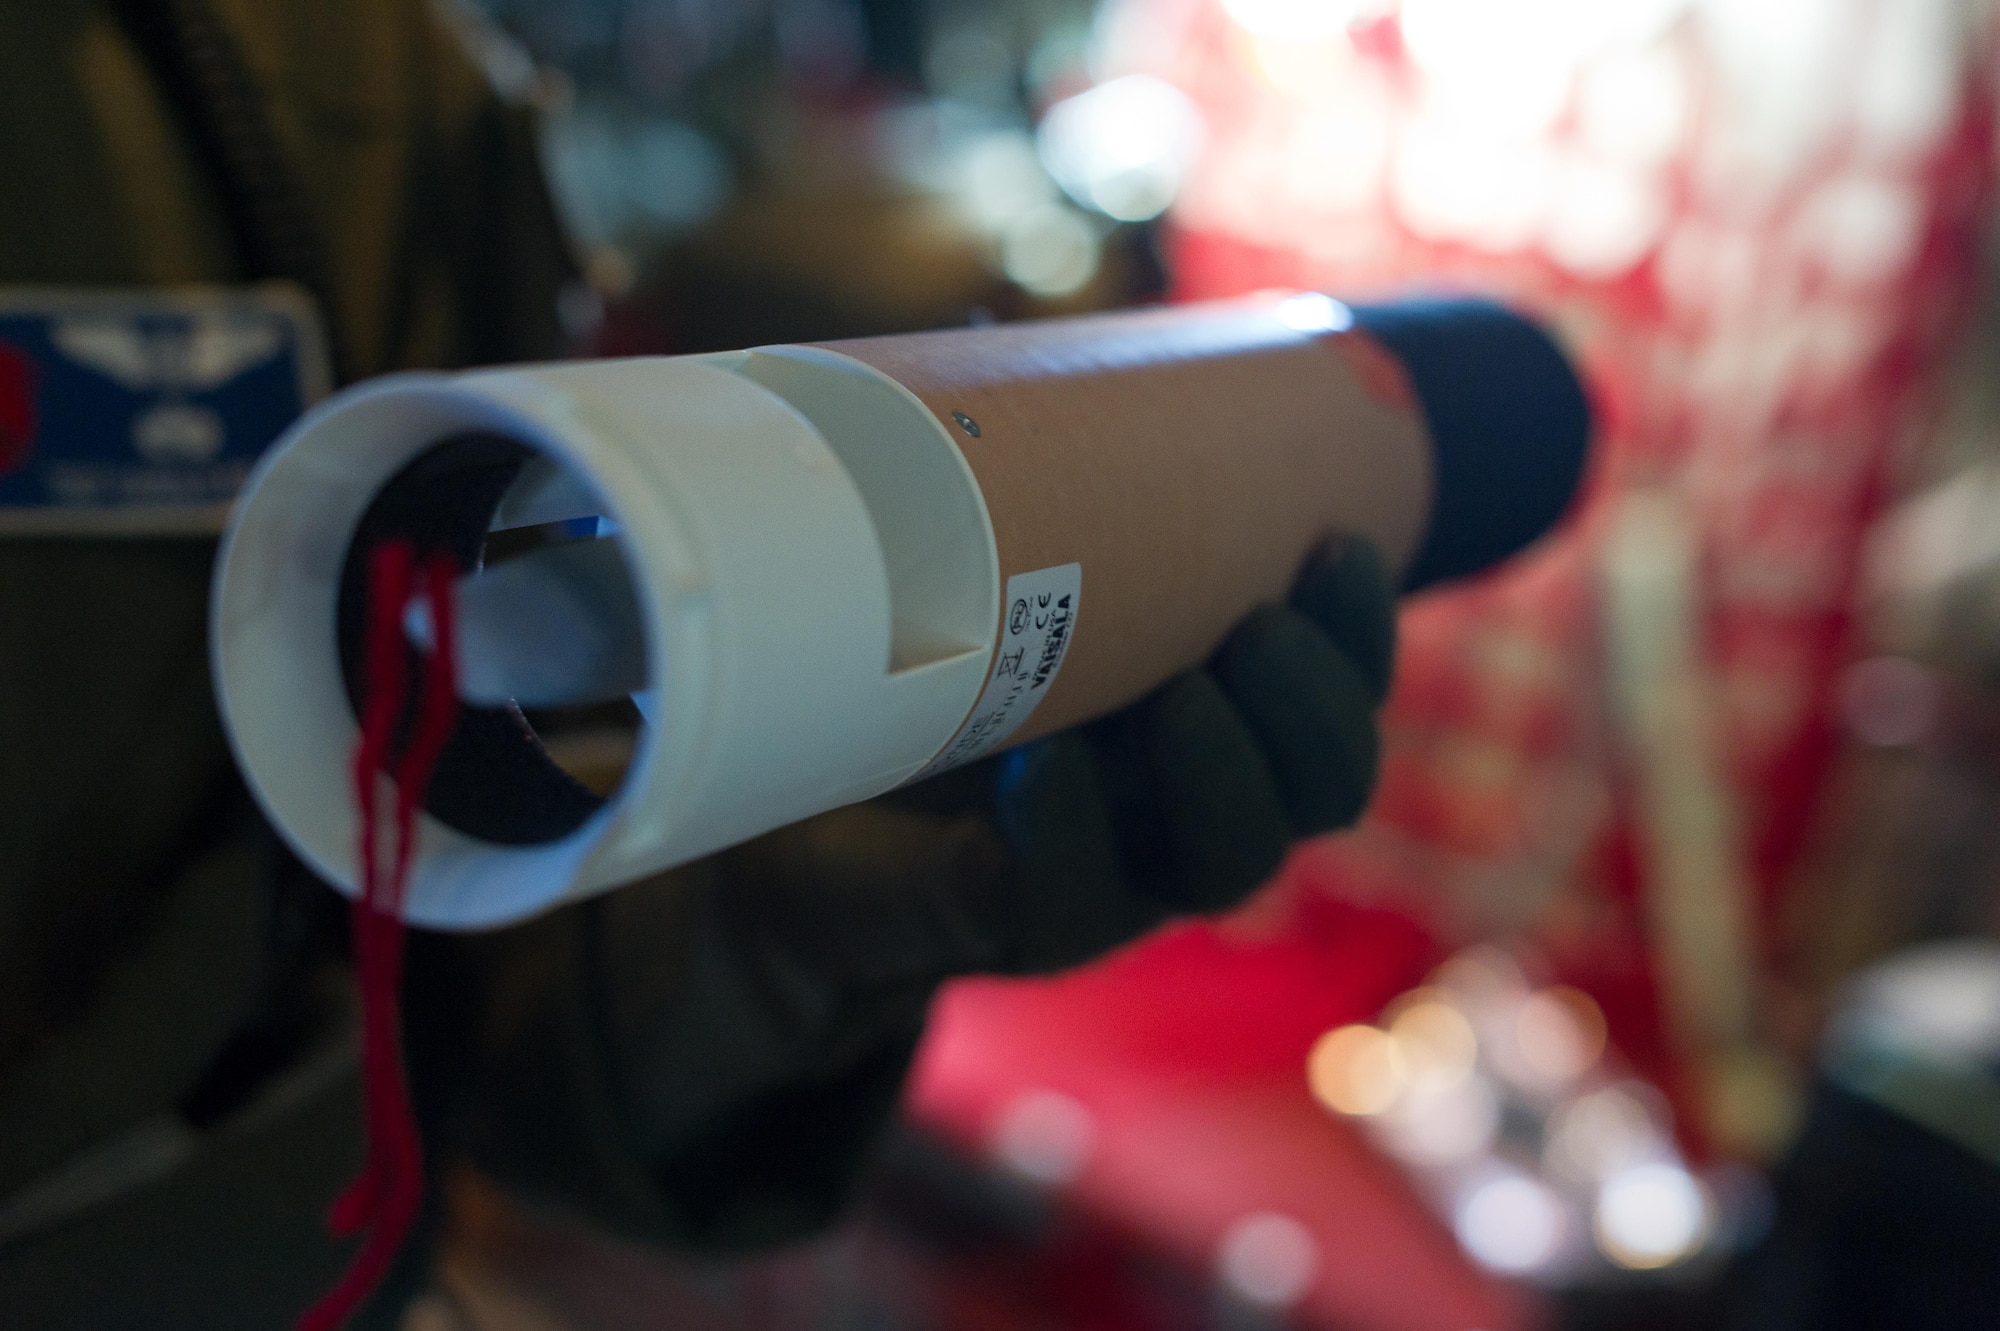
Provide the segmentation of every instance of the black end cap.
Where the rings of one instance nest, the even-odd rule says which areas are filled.
[[[1529,545],[1550,529],[1569,507],[1582,475],[1592,428],[1590,409],[1576,373],[1553,339],[1538,324],[1491,301],[1464,298],[1431,298],[1353,307],[1355,326],[1377,340],[1402,362],[1421,404],[1434,447],[1436,489],[1428,529],[1403,581],[1406,592],[1487,569]]]

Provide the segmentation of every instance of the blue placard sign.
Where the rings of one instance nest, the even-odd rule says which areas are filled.
[[[310,299],[293,286],[274,285],[163,290],[0,288],[0,534],[150,534],[219,532],[231,501],[261,452],[330,386],[321,324]]]

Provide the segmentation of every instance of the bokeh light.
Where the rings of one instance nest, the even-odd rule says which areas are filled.
[[[1709,1206],[1696,1180],[1681,1166],[1664,1162],[1636,1166],[1619,1172],[1606,1179],[1599,1191],[1593,1230],[1600,1249],[1613,1262],[1629,1269],[1654,1269],[1684,1259],[1699,1246],[1709,1224]]]
[[[1350,1025],[1334,1029],[1319,1038],[1309,1054],[1307,1068],[1309,1087],[1317,1100],[1340,1115],[1365,1116],[1381,1114],[1395,1104],[1405,1088],[1406,1078],[1402,1055],[1395,1041],[1385,1032],[1370,1025]]]
[[[1583,15],[1565,12],[1589,7],[1591,0],[1524,0],[1506,5],[1487,0],[1404,0],[1401,16],[1402,38],[1412,60],[1427,77],[1426,98],[1433,112],[1461,133],[1476,133],[1482,139],[1527,138],[1543,133],[1563,110],[1575,68],[1568,41]]]
[[[1546,146],[1532,139],[1489,141],[1464,133],[1456,124],[1428,115],[1406,126],[1391,169],[1391,196],[1398,215],[1415,235],[1433,241],[1459,241],[1490,253],[1504,253],[1526,245],[1540,232],[1553,194],[1556,158]]]
[[[1570,987],[1557,987],[1537,992],[1522,1002],[1513,1020],[1513,1038],[1507,1070],[1527,1088],[1552,1091],[1572,1084],[1595,1066],[1604,1052],[1607,1028],[1601,1010],[1588,995]]]
[[[1500,1102],[1491,1083],[1484,1078],[1468,1076],[1450,1084],[1414,1086],[1375,1122],[1378,1139],[1397,1156],[1410,1164],[1434,1167],[1468,1161],[1493,1147],[1500,1127]]]
[[[1584,279],[1609,279],[1629,271],[1655,249],[1670,217],[1664,192],[1650,177],[1583,158],[1572,158],[1560,168],[1543,242],[1548,256],[1566,271]]]
[[[1033,294],[1058,298],[1078,291],[1095,276],[1099,263],[1099,238],[1086,219],[1074,210],[1052,202],[1029,210],[1010,221],[1000,235],[1001,269],[1009,279]]]
[[[951,166],[951,195],[976,227],[997,235],[1024,214],[1051,203],[1057,195],[1053,184],[1041,164],[1032,139],[1023,131],[988,132],[971,142],[958,154]]]
[[[1411,1085],[1420,1089],[1449,1088],[1471,1075],[1478,1057],[1478,1043],[1472,1026],[1463,1013],[1438,989],[1415,990],[1394,1008],[1387,1028],[1397,1047]]]
[[[993,1155],[1016,1173],[1052,1188],[1067,1185],[1079,1176],[1088,1163],[1096,1140],[1095,1120],[1087,1108],[1073,1097],[1051,1089],[1024,1092],[1008,1104],[999,1119],[993,1141]]]
[[[1692,101],[1681,57],[1675,49],[1663,46],[1618,55],[1593,63],[1583,74],[1577,92],[1577,125],[1581,144],[1608,163],[1629,167],[1651,167],[1666,161],[1682,144],[1691,118]]]
[[[1319,1246],[1304,1225],[1290,1216],[1272,1212],[1257,1212],[1232,1223],[1222,1239],[1218,1256],[1218,1270],[1224,1284],[1243,1300],[1262,1308],[1281,1309],[1295,1305],[1309,1290],[1319,1268]]]
[[[1123,222],[1145,221],[1163,212],[1174,200],[1204,134],[1201,114],[1183,92],[1160,79],[1132,74],[1105,83],[1056,104],[1044,118],[1037,133],[1041,156],[1051,176],[1077,202]]]
[[[1520,1173],[1498,1173],[1470,1187],[1456,1210],[1453,1227],[1462,1246],[1481,1264],[1506,1274],[1526,1274],[1546,1266],[1556,1255],[1564,1233],[1564,1213],[1560,1200],[1546,1184]]]
[[[1545,1136],[1544,1157],[1550,1170],[1574,1179],[1600,1180],[1634,1165],[1660,1162],[1671,1154],[1671,1147],[1659,1117],[1649,1106],[1651,1092],[1636,1083],[1605,1087],[1560,1106],[1551,1117]]]
[[[1478,944],[1461,950],[1439,966],[1432,976],[1433,983],[1451,991],[1473,1010],[1502,1006],[1516,1001],[1527,992],[1527,983],[1519,963],[1502,949],[1488,944]]]

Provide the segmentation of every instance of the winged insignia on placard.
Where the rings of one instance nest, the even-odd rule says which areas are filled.
[[[201,392],[218,386],[278,354],[284,347],[285,331],[280,321],[269,317],[233,311],[192,311],[175,317],[138,319],[111,314],[84,314],[58,320],[51,333],[54,343],[66,356],[101,373],[132,391]]]

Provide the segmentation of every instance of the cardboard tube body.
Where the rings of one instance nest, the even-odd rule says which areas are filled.
[[[993,526],[1001,578],[1073,563],[1081,566],[1082,603],[1066,656],[1037,709],[1010,740],[1024,741],[1108,712],[1206,659],[1249,608],[1282,598],[1313,548],[1338,533],[1370,538],[1400,574],[1424,534],[1432,487],[1429,446],[1420,412],[1394,359],[1360,332],[1313,326],[1316,305],[1264,300],[1225,307],[1189,307],[826,344],[891,376],[933,411],[976,475]]]

